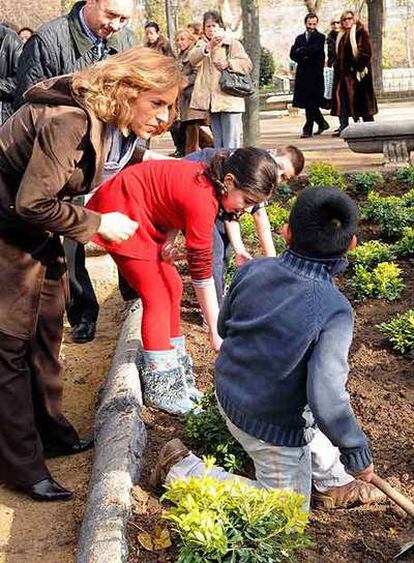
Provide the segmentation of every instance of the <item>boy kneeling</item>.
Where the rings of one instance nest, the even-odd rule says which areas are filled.
[[[215,388],[220,410],[230,431],[254,461],[257,481],[250,481],[251,485],[269,488],[289,488],[304,495],[309,508],[311,491],[311,460],[309,443],[320,430],[339,448],[346,471],[361,480],[370,482],[373,471],[372,456],[366,436],[357,424],[345,386],[348,378],[348,355],[353,333],[353,313],[350,303],[334,284],[332,276],[344,270],[347,263],[343,256],[356,245],[358,209],[350,197],[335,188],[306,188],[297,199],[283,232],[289,248],[279,258],[262,258],[249,262],[237,273],[225,298],[219,317],[219,334],[224,339],[215,367]],[[175,439],[164,447],[154,477],[168,481],[203,473],[203,463]],[[220,479],[236,478],[217,467],[212,474]]]

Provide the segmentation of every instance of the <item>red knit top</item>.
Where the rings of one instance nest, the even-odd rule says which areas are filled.
[[[196,162],[164,160],[155,160],[129,166],[103,185],[92,197],[87,204],[86,208],[102,213],[118,211],[138,222],[139,226],[134,235],[122,243],[107,242],[96,234],[92,240],[112,253],[145,260],[160,260],[160,249],[166,239],[166,230],[179,229],[185,234],[188,264],[191,277],[195,280],[202,280],[212,277],[212,237],[214,222],[220,208],[213,185],[202,173],[204,165]]]

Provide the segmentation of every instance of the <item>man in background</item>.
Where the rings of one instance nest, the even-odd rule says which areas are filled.
[[[16,75],[18,62],[23,46],[22,42],[15,31],[6,25],[0,23],[0,126],[13,112],[13,103],[15,95],[16,85]]]
[[[134,10],[134,0],[87,0],[76,2],[69,13],[46,23],[34,32],[24,46],[24,54],[20,61],[17,73],[17,89],[15,105],[16,108],[24,103],[23,94],[31,86],[45,79],[83,69],[107,57],[131,48],[136,42],[134,34],[125,27]],[[70,284],[70,302],[67,308],[68,320],[72,328],[73,342],[84,343],[94,339],[99,306],[85,263],[85,253],[84,246],[66,238],[64,244],[68,265]],[[79,198],[78,203],[83,204],[83,198]]]
[[[293,107],[305,108],[306,118],[301,138],[312,137],[314,122],[319,126],[315,134],[318,135],[330,127],[323,117],[320,110],[324,103],[324,75],[325,53],[324,49],[325,41],[325,36],[317,30],[318,20],[318,16],[313,13],[308,13],[305,18],[305,25],[306,29],[305,33],[298,35],[290,51],[290,58],[297,63]]]

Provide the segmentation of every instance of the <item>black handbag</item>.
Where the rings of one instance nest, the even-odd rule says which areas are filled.
[[[255,84],[250,74],[243,74],[232,71],[228,69],[221,70],[221,75],[219,81],[219,86],[224,93],[237,97],[250,97],[255,91]],[[226,45],[226,49],[230,57],[231,47]]]
[[[232,72],[227,69],[221,71],[221,76],[219,81],[219,85],[222,91],[227,94],[238,97],[248,97],[252,95],[255,91],[255,86],[250,74],[241,74],[234,72]]]

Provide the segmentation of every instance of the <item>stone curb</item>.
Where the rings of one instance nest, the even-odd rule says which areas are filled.
[[[146,440],[146,429],[140,417],[142,402],[142,394],[136,359],[141,346],[139,338],[141,325],[142,309],[140,302],[135,300],[130,307],[122,327],[118,343],[106,381],[95,420],[95,453],[85,512],[78,541],[76,563],[126,563],[128,553],[126,534],[126,528],[131,509],[130,496],[131,488],[139,477]]]

